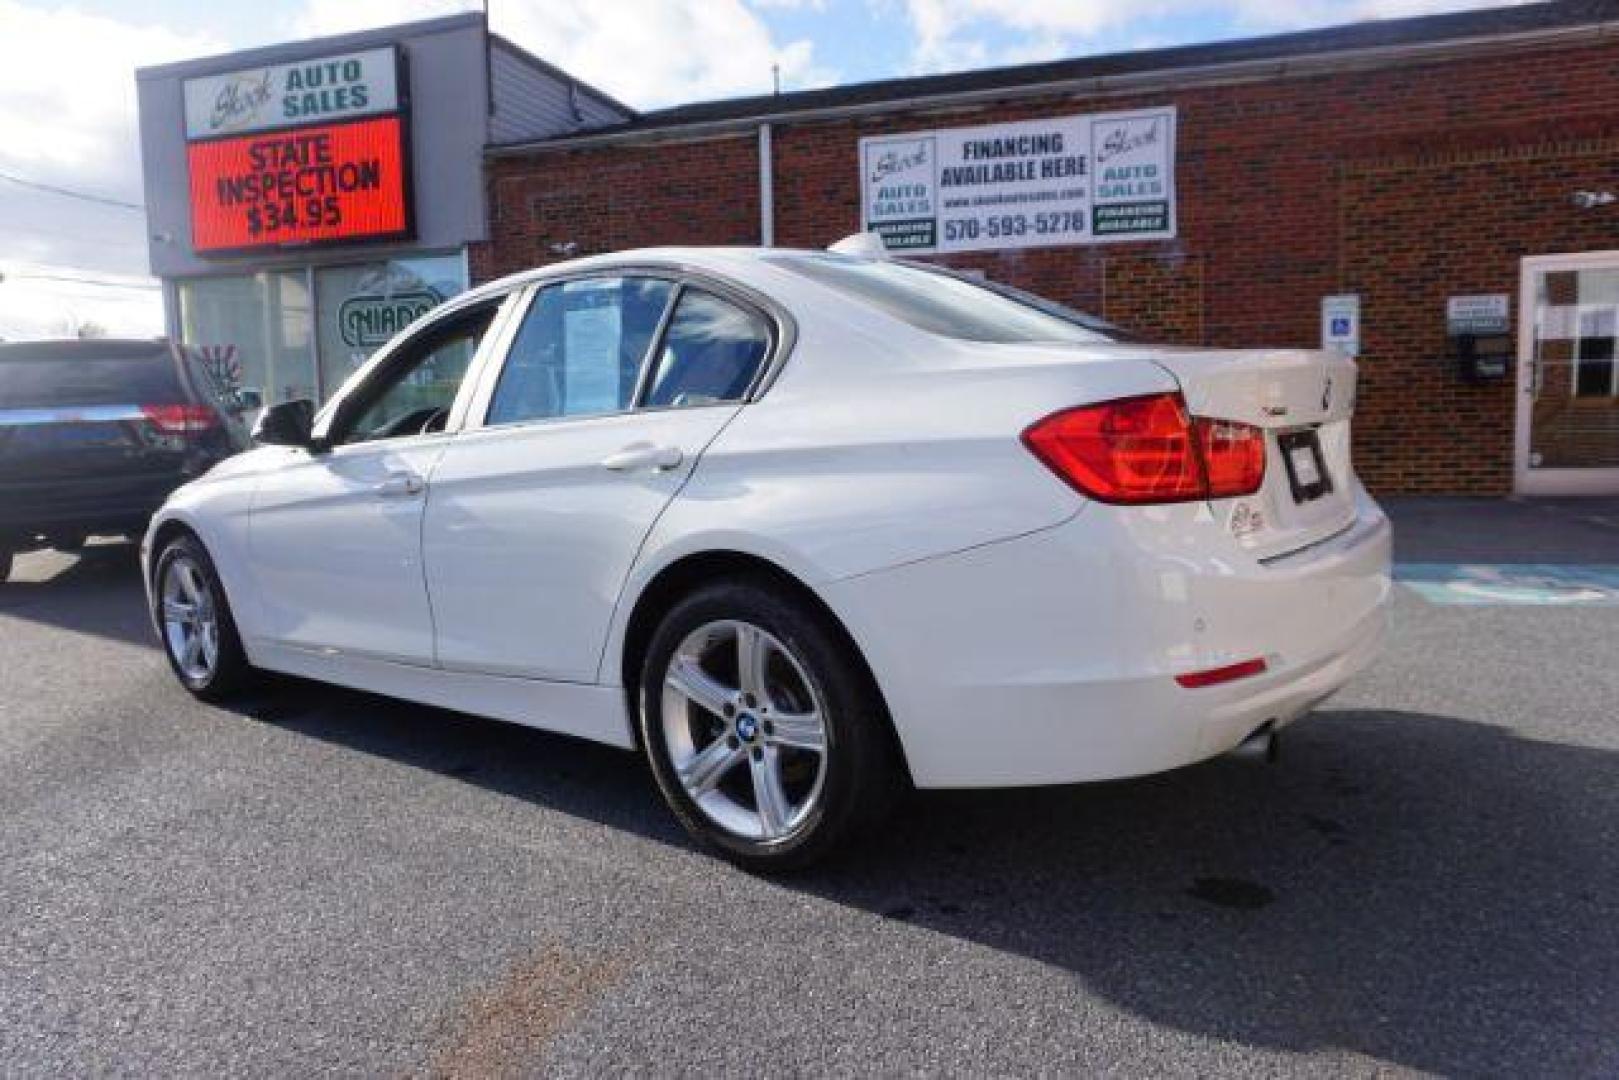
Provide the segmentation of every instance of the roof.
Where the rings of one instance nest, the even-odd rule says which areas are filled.
[[[481,11],[466,11],[441,17],[365,29],[348,33],[273,44],[256,48],[140,68],[136,72],[137,81],[178,77],[184,78],[223,73],[263,65],[291,63],[313,56],[354,51],[397,43],[406,39],[469,29],[484,30],[485,16]],[[532,67],[558,80],[572,85],[630,117],[638,115],[635,111],[604,92],[538,57],[500,35],[491,32],[487,35],[492,44]]]
[[[348,52],[395,43],[402,39],[483,26],[483,16],[480,12],[470,11],[426,20],[366,29],[342,34],[284,42],[243,50],[143,67],[136,70],[136,80],[145,80],[218,74],[265,65],[289,63],[324,53]]]
[[[583,136],[568,136],[492,148],[496,153],[570,142],[678,131],[683,128],[745,124],[807,117],[813,114],[972,95],[1135,76],[1188,74],[1199,69],[1270,63],[1280,65],[1350,53],[1416,49],[1490,39],[1535,38],[1600,29],[1601,33],[1619,33],[1619,0],[1556,0],[1544,3],[1358,23],[1308,31],[945,74],[880,80],[826,88],[695,103],[644,112],[626,122],[595,129]]]

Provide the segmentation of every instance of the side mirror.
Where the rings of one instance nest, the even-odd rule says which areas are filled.
[[[315,409],[313,403],[306,398],[269,405],[260,415],[252,431],[252,439],[262,445],[288,446],[313,449],[312,429]]]

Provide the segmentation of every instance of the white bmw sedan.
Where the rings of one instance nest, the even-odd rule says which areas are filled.
[[[656,249],[583,259],[500,280],[449,301],[380,350],[317,414],[306,401],[274,405],[261,418],[254,448],[177,491],[151,523],[144,550],[153,617],[176,675],[194,695],[215,701],[241,689],[256,669],[283,672],[640,749],[673,813],[702,841],[756,870],[803,865],[869,825],[896,789],[1071,783],[1167,770],[1219,754],[1299,718],[1367,664],[1381,645],[1390,590],[1390,525],[1356,480],[1349,451],[1356,368],[1336,352],[1170,348],[1128,343],[1104,323],[992,283],[890,258],[777,249]]]

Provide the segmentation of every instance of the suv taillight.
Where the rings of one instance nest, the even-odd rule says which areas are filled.
[[[204,432],[220,425],[219,414],[210,406],[199,404],[162,404],[141,406],[141,411],[152,424],[166,434],[187,434]]]
[[[1179,393],[1164,393],[1116,400],[1060,411],[1037,422],[1023,432],[1023,443],[1058,476],[1085,495],[1108,503],[1135,504],[1163,503],[1242,495],[1258,491],[1266,468],[1263,430],[1237,422],[1189,416]]]

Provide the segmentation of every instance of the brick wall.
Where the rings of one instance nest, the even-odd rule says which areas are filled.
[[[1363,393],[1356,434],[1358,466],[1373,489],[1384,492],[1503,493],[1511,488],[1514,382],[1467,384],[1445,359],[1444,301],[1451,293],[1510,293],[1517,326],[1518,258],[1529,254],[1619,248],[1619,207],[1581,211],[1570,203],[1574,189],[1619,187],[1619,45],[1516,52],[1393,68],[1105,98],[1078,95],[1007,105],[898,113],[857,120],[779,124],[774,128],[775,225],[779,245],[819,247],[859,228],[857,142],[866,135],[1173,103],[1178,107],[1179,238],[1169,241],[979,253],[947,260],[1101,314],[1158,340],[1217,345],[1315,346],[1319,339],[1319,300],[1326,293],[1359,292],[1363,303]],[[479,278],[557,259],[547,245],[571,241],[584,253],[663,243],[757,243],[757,145],[750,135],[688,143],[624,145],[491,159],[492,241],[473,253]]]

